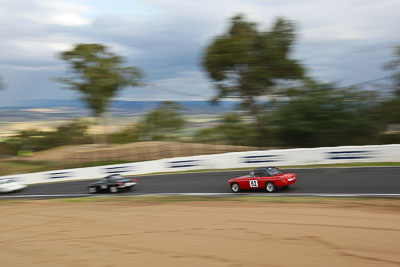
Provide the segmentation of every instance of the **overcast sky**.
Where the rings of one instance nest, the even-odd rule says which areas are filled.
[[[261,30],[267,30],[277,16],[293,20],[298,26],[298,39],[293,56],[303,62],[313,77],[323,81],[333,81],[346,85],[382,77],[388,75],[382,68],[383,63],[391,58],[392,48],[400,43],[399,27],[400,23],[400,0],[193,0],[13,0],[0,0],[0,74],[8,88],[0,91],[0,105],[13,105],[27,99],[75,99],[75,93],[61,88],[60,84],[51,81],[50,77],[61,76],[65,73],[65,63],[57,58],[58,53],[72,48],[76,43],[102,43],[109,46],[115,52],[126,57],[128,64],[142,68],[145,73],[147,88],[126,88],[117,98],[126,100],[208,99],[215,93],[211,82],[200,66],[201,57],[204,49],[215,36],[221,34],[227,29],[229,18],[242,12],[247,19],[258,23]]]

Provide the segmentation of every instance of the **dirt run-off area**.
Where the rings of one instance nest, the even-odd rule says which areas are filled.
[[[152,198],[141,198],[82,200],[0,201],[0,266],[202,266],[400,266],[400,200],[309,200],[305,201],[267,200],[203,199],[199,201],[188,199],[173,200]]]

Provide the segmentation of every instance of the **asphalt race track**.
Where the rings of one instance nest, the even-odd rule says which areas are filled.
[[[261,195],[303,195],[336,194],[385,195],[400,196],[400,167],[355,167],[353,168],[330,168],[308,169],[286,169],[287,171],[296,173],[298,177],[298,181],[292,187],[276,191],[276,193],[269,194],[262,191],[248,191],[243,193]],[[185,194],[189,193],[200,194],[221,194],[232,193],[227,181],[232,178],[247,174],[250,171],[226,171],[224,172],[211,172],[189,173],[159,175],[147,176],[136,176],[137,186],[131,191],[106,195],[115,196],[139,195],[156,194]],[[63,182],[33,185],[28,186],[24,191],[6,194],[2,194],[0,198],[39,198],[62,197],[74,197],[89,196],[86,190],[86,185],[92,181],[85,181]]]

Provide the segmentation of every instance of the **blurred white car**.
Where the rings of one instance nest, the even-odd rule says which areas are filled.
[[[22,190],[27,187],[26,186],[26,185],[11,178],[0,178],[0,193],[5,193],[17,191]]]

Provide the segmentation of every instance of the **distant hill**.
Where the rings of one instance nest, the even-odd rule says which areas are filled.
[[[27,101],[20,105],[16,106],[0,107],[0,121],[16,121],[14,122],[41,120],[58,120],[86,116],[90,115],[90,111],[84,102],[77,100],[36,99]],[[218,105],[214,105],[207,101],[175,101],[183,108],[182,113],[186,115],[199,114],[219,114],[228,112],[234,110],[237,105],[238,101],[221,101]],[[159,101],[133,101],[113,100],[109,109],[111,116],[120,117],[128,117],[141,115],[163,103]]]
[[[48,99],[36,99],[34,100],[24,101],[21,105],[15,106],[0,107],[1,110],[29,109],[36,108],[56,108],[63,107],[80,108],[85,109],[86,105],[83,101],[77,100],[70,100]],[[220,101],[218,104],[214,105],[207,101],[174,101],[182,106],[185,110],[189,111],[193,109],[200,110],[209,111],[207,110],[220,111],[231,110],[236,107],[237,101]],[[159,105],[163,101],[136,101],[116,100],[111,101],[110,110],[119,109],[128,109],[138,111],[146,111],[150,109],[153,109]]]

